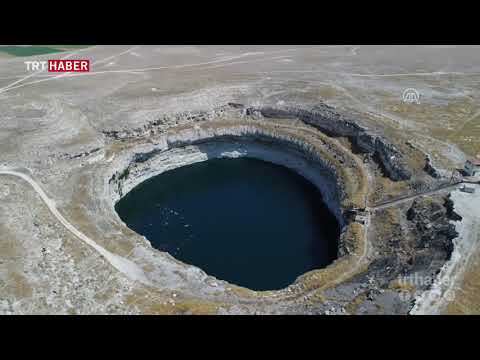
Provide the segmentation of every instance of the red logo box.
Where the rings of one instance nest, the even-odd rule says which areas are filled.
[[[48,60],[48,72],[90,72],[90,60],[86,59],[71,60],[61,59],[56,60]]]

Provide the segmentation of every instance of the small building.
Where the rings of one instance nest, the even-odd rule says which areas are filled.
[[[477,157],[470,159],[465,162],[464,169],[465,173],[469,176],[480,176],[480,155],[477,155]]]

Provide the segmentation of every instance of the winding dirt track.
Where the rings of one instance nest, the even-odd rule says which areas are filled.
[[[8,169],[0,169],[0,175],[7,175],[17,177],[22,179],[32,186],[55,218],[70,232],[76,237],[91,247],[96,251],[116,269],[132,280],[140,281],[145,284],[150,284],[142,269],[132,261],[110,252],[85,235],[77,229],[69,222],[64,217],[57,209],[54,201],[49,198],[37,182],[27,175],[20,172]]]

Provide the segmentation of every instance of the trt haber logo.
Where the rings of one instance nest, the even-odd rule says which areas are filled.
[[[51,72],[89,72],[90,64],[89,60],[48,60],[48,71]]]
[[[41,71],[48,70],[48,72],[90,72],[90,60],[86,59],[75,59],[70,60],[62,59],[53,59],[55,60],[41,61],[24,61],[27,66],[27,71]]]

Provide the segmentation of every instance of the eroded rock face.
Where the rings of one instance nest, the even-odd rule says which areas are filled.
[[[458,236],[455,226],[450,222],[451,215],[454,214],[453,210],[448,208],[448,199],[444,204],[430,199],[417,200],[414,201],[407,213],[407,218],[411,223],[415,241],[416,255],[411,261],[413,267],[421,266],[425,261],[429,262],[431,261],[444,262],[449,259],[453,250],[453,239]]]
[[[427,198],[416,200],[407,208],[403,212],[399,212],[398,222],[388,229],[376,233],[377,237],[374,242],[374,250],[376,257],[370,264],[367,270],[336,287],[326,290],[323,295],[328,300],[320,305],[312,305],[310,309],[313,313],[342,313],[346,311],[352,314],[408,314],[413,307],[417,296],[430,288],[436,279],[437,274],[450,258],[453,250],[453,240],[457,235],[454,225],[450,222],[451,202],[446,198]],[[383,222],[389,215],[387,210],[382,210],[377,215],[376,224]]]
[[[289,167],[306,177],[320,189],[327,205],[342,226],[345,224],[342,203],[346,196],[344,180],[338,173],[337,165],[324,158],[313,149],[311,145],[285,133],[271,133],[258,127],[245,125],[220,128],[191,128],[161,137],[156,144],[152,145],[140,152],[134,152],[109,179],[109,185],[113,191],[112,198],[116,201],[141,182],[166,170],[186,165],[191,162],[201,161],[210,158],[229,156],[250,156]],[[342,154],[334,149],[329,148],[333,157],[348,166],[348,160]],[[159,159],[165,161],[166,157],[170,163],[169,167],[165,168],[159,163]],[[298,165],[302,158],[310,162],[306,165]],[[190,158],[185,155],[190,153]],[[235,145],[239,143],[244,145]]]
[[[251,107],[236,103],[230,103],[224,106],[217,108],[209,112],[185,113],[167,115],[160,119],[148,123],[141,128],[118,130],[104,130],[103,135],[118,140],[152,135],[166,131],[168,124],[175,123],[181,120],[192,122],[206,121],[229,115],[257,120],[262,118],[293,119],[298,119],[318,129],[329,136],[350,138],[360,151],[376,155],[380,161],[388,176],[394,181],[407,180],[411,178],[411,173],[407,167],[402,154],[396,147],[383,137],[325,104],[321,103],[309,109],[305,108],[286,106],[281,107],[263,106]]]
[[[172,114],[167,114],[156,120],[147,122],[146,124],[141,127],[120,129],[116,128],[110,130],[105,128],[102,132],[104,136],[116,140],[123,140],[154,135],[164,133],[171,127],[179,124],[180,123],[191,123],[212,120],[219,118],[226,114],[230,114],[234,116],[241,114],[239,109],[234,106],[226,105],[209,111],[183,112]]]
[[[444,198],[420,198],[415,200],[405,213],[405,223],[401,223],[392,230],[390,238],[383,242],[388,245],[381,249],[384,255],[372,263],[371,267],[386,280],[391,281],[400,276],[408,278],[414,276],[431,280],[414,284],[417,291],[427,289],[440,269],[450,258],[453,248],[453,240],[458,234],[450,220],[449,212]]]
[[[399,150],[397,149],[383,137],[375,133],[351,119],[341,114],[331,107],[325,104],[321,104],[309,109],[304,109],[296,107],[287,107],[281,108],[267,107],[249,108],[245,111],[250,114],[258,110],[264,117],[281,118],[298,118],[304,122],[317,128],[328,135],[347,137],[353,140],[353,141],[361,151],[374,154],[378,156],[389,177],[395,181],[410,179],[411,173],[408,169]]]

